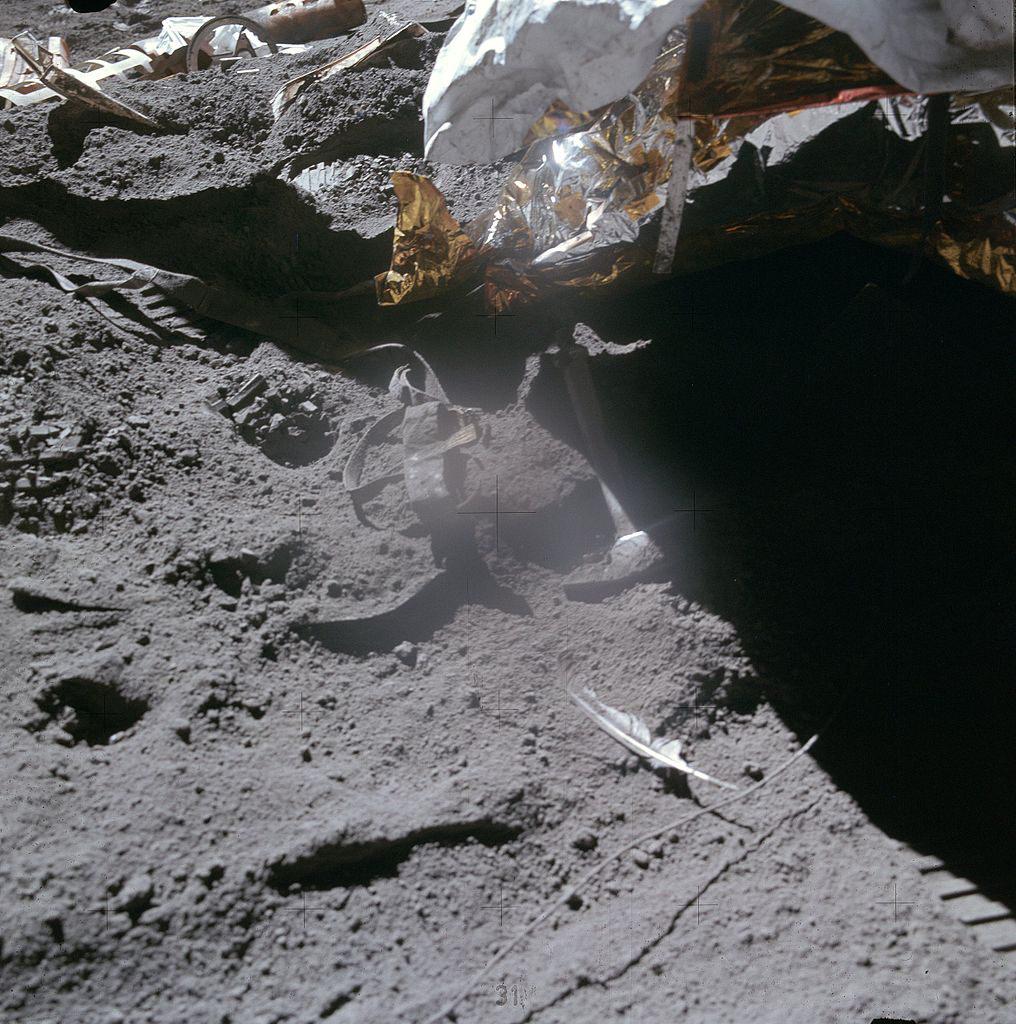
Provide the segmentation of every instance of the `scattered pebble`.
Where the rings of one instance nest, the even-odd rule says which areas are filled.
[[[631,853],[631,859],[634,864],[640,868],[645,869],[649,867],[651,860],[649,855],[646,851],[636,848]]]
[[[146,908],[150,904],[154,890],[154,883],[150,874],[143,872],[131,876],[111,902],[113,908],[131,915],[136,915]]]

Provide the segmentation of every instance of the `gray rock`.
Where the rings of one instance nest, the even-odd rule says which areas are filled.
[[[418,650],[415,645],[407,641],[402,641],[392,650],[396,657],[405,665],[411,667],[416,666]]]
[[[150,874],[144,872],[131,876],[112,902],[113,908],[131,915],[138,915],[150,905],[154,891],[154,883]]]

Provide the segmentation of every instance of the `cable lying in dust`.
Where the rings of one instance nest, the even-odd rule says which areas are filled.
[[[760,781],[745,789],[643,834],[620,848],[591,869],[527,925],[493,957],[489,963],[475,974],[468,984],[462,987],[437,1013],[426,1019],[425,1024],[434,1024],[451,1015],[457,1005],[517,946],[609,866],[617,863],[625,854],[670,831],[689,824],[698,818],[744,799],[757,792],[787,770],[809,751],[820,736],[815,733],[804,745],[782,764]]]
[[[532,1008],[519,1024],[528,1024],[545,1011],[559,1005],[588,983],[604,986],[621,978],[645,959],[648,954],[673,932],[687,910],[697,905],[703,896],[731,869],[759,850],[768,840],[789,822],[810,812],[826,797],[824,793],[804,807],[797,809],[786,815],[759,837],[757,841],[723,864],[674,913],[668,925],[654,937],[643,944],[639,951],[608,975],[572,985],[541,1006]]]

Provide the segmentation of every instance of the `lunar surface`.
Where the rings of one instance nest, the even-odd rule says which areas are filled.
[[[454,1019],[472,1024],[626,1021],[650,1024],[866,1024],[881,1019],[957,1024],[1010,1024],[1014,1017],[1012,592],[1016,482],[1011,462],[1012,304],[930,265],[907,281],[910,258],[843,237],[631,291],[591,293],[492,319],[474,293],[381,310],[361,284],[389,267],[396,208],[390,173],[403,169],[432,177],[462,221],[488,208],[509,167],[429,164],[422,156],[421,98],[454,5],[371,1],[365,26],[300,53],[248,60],[250,74],[212,69],[163,81],[111,82],[108,93],[175,126],[166,133],[96,122],[70,103],[0,111],[0,233],[96,257],[134,260],[270,299],[295,291],[354,292],[320,315],[358,348],[395,341],[426,357],[453,406],[474,411],[479,433],[462,466],[470,502],[440,530],[425,522],[398,479],[357,510],[343,486],[344,465],[375,419],[401,406],[387,386],[404,355],[313,352],[185,312],[180,324],[124,301],[69,294],[22,253],[0,256],[0,1017],[12,1024],[421,1024],[455,998]],[[565,592],[569,576],[602,560],[616,536],[554,352],[564,336],[586,345],[626,508],[638,525],[659,524],[667,565],[656,575],[581,600]],[[237,13],[248,3],[122,0],[102,14],[77,14],[52,1],[10,0],[0,11],[0,34],[64,35],[77,59],[153,34],[170,15]],[[731,791],[653,765],[615,742],[569,699],[569,680],[681,743],[686,761],[743,793],[727,807],[695,814]],[[320,82],[275,122],[269,101],[281,84],[410,18],[429,28],[399,59]],[[370,448],[366,479],[403,465],[398,433]],[[814,734],[816,744],[776,778],[773,773]]]

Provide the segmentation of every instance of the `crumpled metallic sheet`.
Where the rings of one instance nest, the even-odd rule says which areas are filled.
[[[19,85],[22,81],[35,80],[35,72],[16,50],[11,39],[6,37],[0,37],[0,90]],[[50,36],[43,45],[51,56],[55,65],[62,68],[69,67],[69,48],[65,38],[57,36]],[[23,37],[21,42],[32,50],[39,49],[28,39]]]
[[[443,197],[436,187],[425,177],[405,172],[396,172],[393,176],[393,184],[399,204],[394,239],[394,252],[391,269],[376,279],[378,300],[381,305],[392,305],[409,299],[418,300],[437,294],[468,273],[468,268],[477,255],[476,247],[449,212]]]
[[[752,112],[777,112],[816,104],[875,97],[904,90],[870,60],[850,37],[809,16],[769,0],[710,0],[692,17],[688,30],[688,56],[679,92],[674,100],[676,114],[714,116]]]
[[[842,230],[877,244],[917,250],[924,243],[927,256],[939,258],[959,275],[1016,296],[1016,194],[1012,191],[1013,135],[1001,126],[1014,123],[1011,96],[1005,92],[976,97],[956,97],[952,103],[945,204],[940,225],[923,239],[924,141],[927,99],[908,95],[814,108],[758,119],[745,118],[704,122],[714,129],[698,134],[686,208],[673,269],[678,273],[703,269],[733,260],[760,257],[786,246],[813,242]],[[559,274],[554,286],[586,286],[589,267],[570,280]],[[604,256],[603,280],[616,277],[614,262]],[[642,267],[649,267],[653,245],[642,248]]]
[[[530,147],[520,163],[513,168],[493,211],[462,227],[449,214],[437,190],[419,175],[392,175],[400,204],[391,270],[378,280],[379,301],[384,305],[435,295],[455,275],[443,252],[463,264],[480,255],[494,256],[520,273],[524,268],[549,269],[560,263],[595,254],[605,246],[634,243],[642,226],[662,207],[670,171],[670,155],[675,134],[675,120],[663,110],[663,102],[677,85],[679,62],[676,48],[662,54],[649,77],[635,94],[606,108],[583,130],[543,138]],[[521,279],[508,288],[506,272],[498,275],[508,289],[502,294],[488,280],[486,292],[500,308],[531,292]],[[560,106],[549,120],[570,115]],[[464,257],[466,236],[471,244],[468,261]]]
[[[417,211],[397,228],[392,271],[380,277],[379,298],[383,305],[432,296],[458,275],[441,250],[471,272],[485,262],[487,306],[500,311],[553,289],[594,287],[649,270],[655,240],[648,226],[665,202],[686,44],[683,38],[661,54],[648,78],[633,94],[593,114],[572,112],[558,103],[532,129],[537,139],[511,171],[493,211],[461,227],[441,203],[439,219],[427,220],[437,198],[422,193],[424,178],[403,179],[399,199]],[[673,269],[680,272],[762,255],[784,246],[813,241],[843,229],[880,244],[915,248],[922,243],[923,157],[927,99],[906,94],[870,99],[870,89],[882,86],[848,70],[844,80],[864,89],[849,102],[830,103],[821,89],[809,92],[817,104],[774,114],[759,110],[697,118],[691,180]],[[1014,112],[1010,90],[953,99],[946,209],[942,228],[927,240],[930,249],[960,274],[1012,294],[1016,208],[1010,194]],[[767,78],[749,95],[747,82],[738,84],[737,103],[779,94]],[[822,62],[816,74],[843,95],[833,65]],[[799,89],[809,82],[802,62],[780,58],[796,71]],[[463,235],[471,240],[473,250],[465,261]],[[762,62],[762,76],[772,73],[772,62]]]
[[[166,17],[159,34],[107,52],[100,57],[81,62],[74,69],[93,86],[108,77],[159,79],[183,72],[186,47],[197,30],[209,20],[208,16]],[[8,60],[4,39],[0,38],[0,109],[29,106],[49,100],[62,98],[54,90],[44,87],[32,71],[15,78],[7,74]],[[238,25],[225,25],[216,29],[204,49],[213,56],[231,56],[238,51],[242,39],[254,53],[268,53],[267,46]],[[62,67],[70,67],[69,50],[60,37],[50,37],[49,49],[57,53],[57,64]],[[278,44],[278,53],[298,54],[311,49],[307,44]]]
[[[568,133],[593,121],[596,115],[591,112],[579,112],[572,110],[563,100],[555,100],[540,117],[531,125],[523,142],[524,147],[529,147],[538,140]]]
[[[843,229],[878,244],[915,249],[924,242],[929,256],[938,256],[958,274],[1016,296],[1016,196],[1013,191],[1012,167],[1016,156],[1016,90],[1008,89],[951,98],[946,200],[941,224],[927,240],[922,237],[923,138],[928,128],[926,97],[903,94],[793,110],[773,116],[751,114],[696,120],[696,146],[689,192],[691,201],[677,252],[675,271],[700,269],[733,259],[758,257],[787,245],[813,241]],[[744,213],[724,223],[723,213],[734,213],[751,186],[741,174],[742,189],[727,192],[726,202],[717,204],[716,224],[704,224],[693,205],[709,203],[707,186],[721,183],[733,172],[745,144],[764,208]],[[910,146],[898,146],[890,134]]]
[[[933,249],[944,262],[960,276],[992,286],[1006,294],[1016,297],[1016,200],[1011,199],[1007,209],[1001,217],[984,218],[984,222],[955,221],[947,215],[930,240]]]

